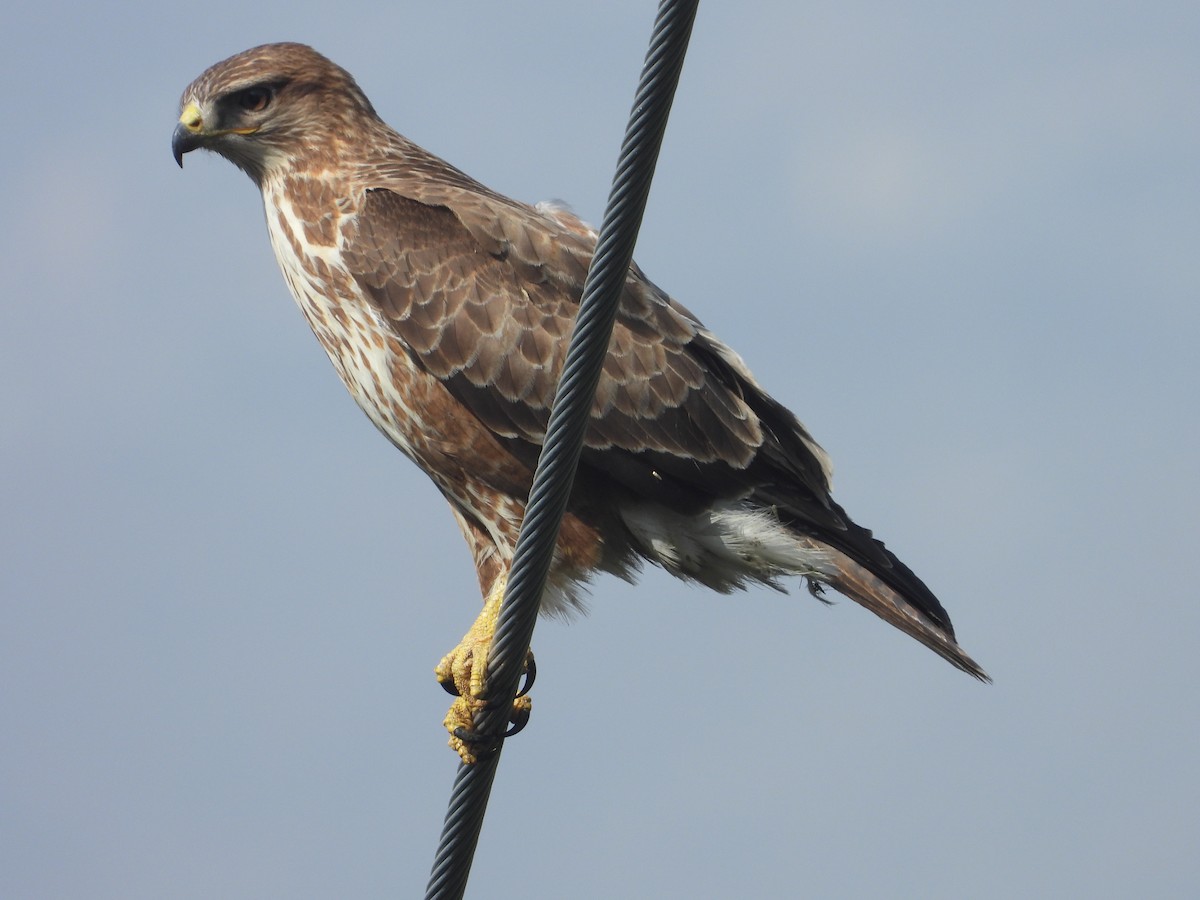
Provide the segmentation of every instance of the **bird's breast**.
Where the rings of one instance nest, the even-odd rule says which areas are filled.
[[[373,306],[366,301],[357,282],[341,261],[337,212],[327,206],[316,216],[304,209],[284,192],[263,192],[269,233],[277,262],[297,304],[351,395],[372,421],[406,455],[417,458],[421,416],[412,408],[411,400],[418,387],[417,382],[428,377],[417,369]]]
[[[294,298],[352,397],[381,432],[435,481],[463,510],[495,505],[498,497],[526,498],[531,475],[528,465],[512,455],[480,420],[468,412],[451,394],[446,384],[414,361],[411,353],[375,303],[371,303],[341,258],[339,226],[331,243],[320,238],[324,231],[312,226],[313,215],[286,192],[270,193],[264,190],[266,216],[275,256]],[[495,534],[492,539],[501,545],[511,536]]]

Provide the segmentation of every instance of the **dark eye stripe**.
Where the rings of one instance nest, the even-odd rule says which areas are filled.
[[[241,109],[252,112],[259,112],[267,108],[271,100],[272,95],[269,89],[258,87],[251,87],[240,92],[237,96],[237,103]]]

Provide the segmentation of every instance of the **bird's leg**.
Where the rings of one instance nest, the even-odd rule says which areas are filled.
[[[480,614],[456,648],[442,658],[435,670],[436,678],[447,692],[457,695],[443,723],[451,735],[449,744],[466,764],[475,764],[479,754],[495,743],[495,736],[479,735],[474,729],[474,718],[477,711],[487,706],[485,681],[489,654],[506,587],[507,576],[501,576],[494,585]],[[526,660],[524,684],[514,701],[509,720],[512,725],[508,735],[518,732],[528,719],[532,703],[526,693],[532,683],[535,671],[532,653],[528,652]]]

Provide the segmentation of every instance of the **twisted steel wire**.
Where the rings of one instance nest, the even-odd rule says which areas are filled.
[[[588,272],[576,322],[520,532],[489,657],[486,681],[490,704],[475,717],[475,729],[480,735],[503,735],[531,639],[573,481],[620,298],[631,260],[699,0],[661,0],[592,263]],[[498,736],[494,750],[481,754],[476,764],[459,766],[426,894],[426,900],[452,900],[463,896],[504,738]]]

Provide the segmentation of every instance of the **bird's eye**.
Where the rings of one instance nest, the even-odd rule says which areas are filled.
[[[271,91],[265,88],[253,87],[241,91],[236,98],[241,109],[251,112],[260,112],[267,108],[271,100]]]

